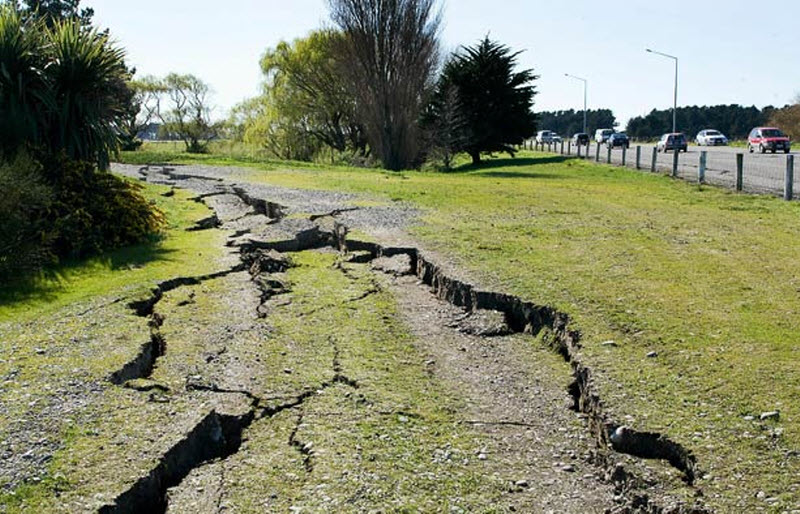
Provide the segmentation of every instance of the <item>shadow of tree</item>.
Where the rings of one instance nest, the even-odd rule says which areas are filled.
[[[464,173],[477,172],[499,168],[522,167],[531,167],[540,165],[555,164],[561,163],[573,159],[572,157],[562,156],[547,156],[549,157],[497,158],[483,161],[479,164],[475,165],[471,163],[462,165],[454,168],[447,173]],[[522,175],[517,173],[509,172],[508,177],[517,177]],[[487,172],[482,175],[489,175]]]
[[[140,268],[149,263],[168,260],[176,250],[165,249],[160,243],[160,239],[155,238],[148,242],[120,249],[104,254],[83,259],[65,260],[54,266],[46,269],[36,275],[28,276],[23,276],[0,285],[0,306],[11,305],[15,303],[34,300],[43,301],[53,300],[58,293],[71,286],[73,281],[94,269],[103,268],[110,269],[114,271]]]

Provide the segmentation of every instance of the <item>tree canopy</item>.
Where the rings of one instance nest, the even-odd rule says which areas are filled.
[[[464,125],[460,148],[472,157],[473,163],[479,163],[483,152],[505,152],[515,156],[515,147],[536,133],[536,118],[532,110],[536,90],[532,83],[538,78],[532,70],[517,70],[517,52],[487,37],[474,46],[465,47],[451,56],[445,66],[435,92],[432,104],[433,118],[437,118],[436,112],[442,111],[454,89]]]
[[[111,42],[107,34],[98,33],[95,29],[82,27],[77,20],[58,21],[48,28],[41,19],[23,17],[13,6],[4,5],[0,7],[0,151],[13,152],[25,143],[43,147],[50,155],[63,151],[70,158],[96,162],[103,168],[118,146],[118,122],[124,110],[122,89],[130,75],[124,63],[124,51]]]
[[[329,0],[332,21],[339,27],[343,35],[341,48],[337,52],[348,93],[356,107],[358,118],[364,126],[370,146],[388,170],[399,170],[418,164],[423,152],[422,132],[418,124],[419,118],[434,84],[439,55],[439,37],[440,15],[435,9],[436,0]]]
[[[678,107],[677,112],[677,120],[678,130],[693,138],[699,131],[706,129],[717,129],[732,139],[745,139],[753,127],[766,124],[774,111],[773,106],[760,109],[753,106],[747,107],[734,104],[730,105]],[[627,124],[627,132],[630,137],[642,139],[653,139],[672,131],[672,110],[654,110],[647,115],[633,118]]]
[[[569,137],[576,133],[583,131],[583,111],[570,109],[559,111],[549,111],[537,113],[539,128],[545,130],[550,130],[562,135]],[[587,132],[591,134],[598,129],[607,128],[615,128],[618,124],[614,115],[610,109],[587,110]]]
[[[773,111],[770,117],[768,124],[778,127],[788,134],[792,139],[796,141],[800,140],[800,95],[797,96],[794,104]]]

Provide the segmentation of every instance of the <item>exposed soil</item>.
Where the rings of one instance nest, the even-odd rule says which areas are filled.
[[[551,308],[529,304],[516,297],[474,288],[456,271],[436,263],[402,231],[417,215],[403,206],[358,207],[352,195],[232,183],[238,172],[226,168],[117,166],[115,171],[157,183],[188,189],[215,212],[192,229],[227,231],[229,249],[219,272],[199,277],[178,277],[155,286],[147,297],[114,303],[141,326],[141,346],[129,345],[129,360],[108,371],[105,395],[124,397],[133,428],[126,432],[126,443],[113,450],[89,474],[106,472],[125,462],[135,462],[121,474],[65,494],[70,510],[97,510],[101,512],[342,511],[383,511],[390,504],[423,501],[422,510],[458,512],[495,509],[501,512],[705,512],[697,500],[703,493],[692,485],[698,466],[690,451],[661,434],[642,434],[608,417],[592,386],[591,371],[579,361],[580,334],[571,331],[569,318]],[[433,490],[422,499],[403,495],[403,484],[429,474],[434,484],[474,483],[473,489]],[[441,414],[417,414],[410,391],[442,396]],[[401,344],[390,339],[400,328],[411,335],[409,354],[394,356]],[[403,391],[387,387],[394,372],[416,376]],[[347,236],[352,230],[373,235],[380,243],[366,242]],[[435,445],[427,437],[447,437],[452,430],[453,445]],[[375,438],[358,431],[366,425],[383,434]],[[294,284],[301,272],[320,277]],[[396,319],[382,312],[396,305]],[[364,354],[371,345],[380,350],[375,356]],[[333,267],[307,263],[336,261]],[[157,424],[172,416],[175,425]],[[101,413],[107,397],[94,408]],[[428,457],[408,457],[417,450]],[[111,421],[103,430],[115,433]],[[304,257],[311,250],[322,257]],[[159,431],[151,440],[144,433]]]

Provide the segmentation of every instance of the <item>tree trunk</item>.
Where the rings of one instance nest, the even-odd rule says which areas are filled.
[[[470,152],[470,155],[472,159],[472,164],[475,165],[479,165],[481,162],[481,157],[480,152]]]

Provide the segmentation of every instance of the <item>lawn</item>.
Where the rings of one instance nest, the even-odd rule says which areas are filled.
[[[191,276],[216,271],[215,262],[223,235],[211,231],[187,232],[186,229],[209,214],[208,208],[200,204],[185,201],[192,194],[182,191],[176,191],[174,196],[163,196],[170,188],[146,185],[142,193],[166,213],[168,225],[162,234],[150,242],[109,252],[100,256],[80,261],[64,262],[30,281],[20,284],[3,284],[0,288],[0,323],[8,321],[22,321],[31,317],[42,316],[68,304],[118,294],[130,294],[131,289],[149,287],[158,282],[173,277],[176,273]]]
[[[800,505],[800,376],[797,372],[800,301],[800,274],[796,257],[800,249],[799,205],[772,198],[737,194],[711,187],[701,187],[663,177],[552,156],[522,154],[516,159],[494,159],[479,168],[464,167],[450,173],[407,172],[394,174],[340,167],[311,166],[210,155],[200,161],[212,164],[237,164],[252,169],[248,180],[290,187],[341,190],[364,193],[392,202],[409,202],[424,212],[413,234],[426,246],[468,270],[483,286],[514,293],[536,302],[555,306],[571,314],[584,334],[584,361],[594,369],[600,393],[615,418],[641,429],[666,433],[696,452],[701,470],[699,484],[711,504],[726,512]],[[779,420],[760,421],[760,414],[779,410]],[[176,154],[162,160],[192,162],[194,157]]]

